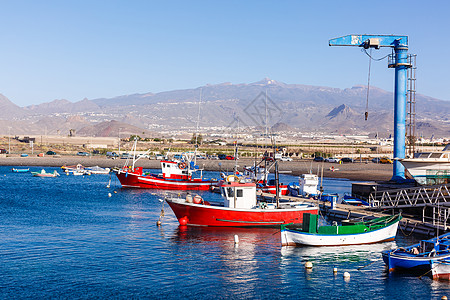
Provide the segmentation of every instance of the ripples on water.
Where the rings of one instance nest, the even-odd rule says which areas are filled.
[[[106,188],[110,176],[103,175],[81,176],[62,176],[55,178],[34,178],[30,174],[10,173],[10,167],[0,167],[0,241],[0,298],[177,298],[202,299],[225,298],[252,298],[271,299],[275,298],[352,299],[421,299],[438,298],[449,293],[448,283],[434,282],[427,277],[420,279],[410,276],[386,273],[379,251],[395,247],[394,243],[362,246],[307,248],[280,247],[279,229],[208,228],[180,227],[166,203],[162,227],[155,226],[163,204],[157,199],[163,196],[150,190],[120,189],[118,181],[113,178],[110,190]],[[337,191],[341,194],[349,189],[351,182],[339,180],[325,180],[324,185],[328,192]],[[398,237],[397,245],[407,245],[416,241],[411,238]],[[312,261],[314,265],[312,272],[304,271],[305,261]],[[288,182],[296,180],[293,176],[282,175],[282,180]],[[348,282],[341,277],[345,270],[352,276]],[[234,234],[239,236],[240,244],[234,245]],[[205,198],[210,197],[217,199],[218,195],[203,193]],[[333,276],[333,267],[338,268],[338,274]]]

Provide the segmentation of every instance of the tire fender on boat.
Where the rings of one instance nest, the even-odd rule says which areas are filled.
[[[187,166],[188,165],[184,162],[180,162],[179,164],[178,162],[178,167],[181,169],[185,169]]]
[[[226,179],[227,182],[237,182],[239,181],[239,177],[235,175],[228,175]]]

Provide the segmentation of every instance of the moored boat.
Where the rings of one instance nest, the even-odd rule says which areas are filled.
[[[95,166],[91,167],[86,167],[85,169],[91,174],[109,174],[111,170],[109,169],[111,168],[103,168],[98,166]]]
[[[369,244],[394,240],[397,232],[398,224],[402,217],[398,215],[381,217],[367,221],[347,222],[343,222],[342,225],[322,226],[317,227],[318,221],[318,216],[314,215],[305,215],[303,220],[302,229],[296,228],[290,228],[289,225],[281,225],[281,240],[282,246],[298,246],[302,245],[311,246],[333,246],[354,245]]]
[[[450,143],[442,151],[432,152],[425,152],[415,153],[413,158],[410,158],[398,159],[419,184],[425,185],[444,184],[450,182]]]
[[[234,176],[229,176],[227,181],[222,181],[220,184],[221,193],[224,200],[223,204],[217,205],[204,200],[198,195],[193,198],[189,195],[185,198],[175,197],[167,197],[165,199],[173,211],[181,225],[204,226],[249,227],[255,227],[266,226],[275,227],[289,223],[302,224],[304,213],[318,214],[318,207],[311,203],[306,201],[269,203],[257,200],[256,189],[256,183]]]
[[[18,168],[12,168],[12,170],[11,168],[12,172],[19,173],[24,173],[29,172],[29,168],[24,169]]]
[[[450,281],[450,257],[449,259],[435,260],[431,259],[431,266],[432,278],[436,280],[443,280]]]
[[[390,271],[405,271],[413,273],[419,273],[429,272],[431,268],[431,263],[432,261],[436,262],[450,259],[450,233],[449,233],[427,240],[422,240],[417,244],[412,245],[408,247],[402,247],[390,250],[386,250],[382,252],[382,256],[385,263],[389,270]]]
[[[136,154],[132,156],[132,163],[130,167],[128,164],[128,159],[123,167],[114,171],[123,188],[143,188],[154,189],[177,190],[209,190],[212,186],[217,184],[217,180],[208,180],[203,178],[201,169],[195,164],[196,160],[196,153],[184,153],[180,159],[168,160],[161,160],[161,166],[162,174],[143,173],[143,167],[136,167],[135,164],[143,155],[136,158]],[[135,141],[132,151],[136,152],[136,143]],[[200,172],[199,177],[194,177],[195,172]]]
[[[55,177],[59,176],[59,174],[55,169],[55,171],[51,173],[47,173],[43,168],[40,172],[31,172],[32,175],[36,177]]]

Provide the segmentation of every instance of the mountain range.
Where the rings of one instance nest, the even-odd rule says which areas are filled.
[[[374,87],[370,87],[370,99],[366,102],[367,86],[357,86],[344,89],[296,84],[287,84],[266,78],[257,82],[246,84],[236,84],[226,83],[202,86],[197,88],[154,93],[123,95],[112,98],[84,99],[74,103],[64,99],[20,108],[0,93],[0,124],[3,135],[9,131],[17,135],[36,134],[68,134],[70,129],[74,129],[78,135],[103,136],[117,136],[119,129],[124,133],[157,136],[162,132],[181,131],[188,131],[196,128],[198,123],[202,130],[228,132],[253,128],[270,127],[281,123],[285,125],[273,129],[280,131],[318,132],[332,134],[377,134],[388,137],[393,131],[393,93]],[[416,94],[416,131],[418,135],[450,137],[450,101],[439,100],[424,95]],[[365,120],[366,109],[369,119]]]

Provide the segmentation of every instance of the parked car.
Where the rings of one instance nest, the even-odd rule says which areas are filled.
[[[269,156],[264,156],[263,159],[265,161],[269,161],[270,162],[274,161],[274,158]]]
[[[159,154],[156,155],[156,160],[164,160],[165,158],[163,155]]]
[[[325,161],[327,162],[334,163],[338,163],[341,161],[339,160],[341,159],[332,157],[330,158],[326,158]]]
[[[373,158],[372,161],[374,163],[380,163],[381,158],[377,157],[375,158]]]
[[[345,157],[341,159],[341,162],[344,163],[352,163],[355,161],[351,158]]]
[[[107,158],[115,159],[119,157],[119,155],[115,152],[107,152],[106,154]]]
[[[214,160],[218,160],[219,158],[219,157],[215,155],[212,155],[208,157],[209,159]]]
[[[88,156],[91,155],[87,152],[81,152],[81,151],[76,154],[79,156]]]
[[[9,154],[7,150],[5,149],[0,149],[0,154]]]
[[[220,160],[226,160],[227,159],[227,155],[225,154],[219,154],[218,157]]]
[[[385,164],[392,164],[393,162],[390,158],[384,157],[380,159],[380,163]]]
[[[325,160],[323,159],[325,158],[318,156],[313,159],[313,160],[317,162],[321,162]]]
[[[226,160],[233,160],[236,158],[234,156],[228,155],[226,156]]]
[[[283,161],[292,161],[292,158],[284,156],[283,157],[282,156],[280,160]]]
[[[52,151],[48,151],[47,150],[46,155],[56,155],[56,152]]]

